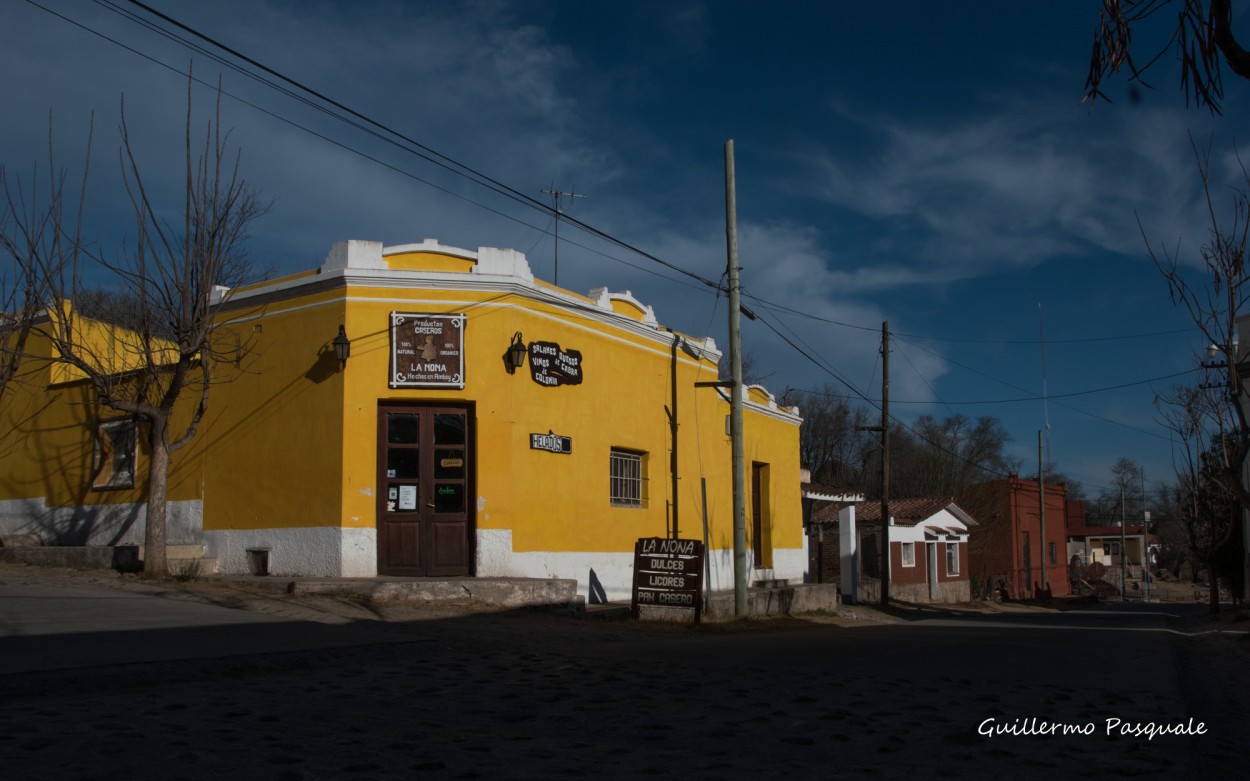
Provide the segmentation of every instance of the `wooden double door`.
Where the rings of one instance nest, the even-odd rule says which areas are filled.
[[[473,439],[471,410],[465,406],[381,405],[378,418],[378,508],[377,515],[378,573],[382,575],[445,577],[471,575]]]

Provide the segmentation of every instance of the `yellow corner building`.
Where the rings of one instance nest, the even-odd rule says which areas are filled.
[[[314,271],[220,293],[217,314],[226,334],[250,352],[210,394],[208,411],[192,444],[174,455],[169,484],[169,542],[202,544],[223,573],[254,572],[259,554],[272,574],[312,576],[513,577],[569,578],[613,601],[630,596],[634,544],[640,537],[680,536],[709,542],[708,591],[733,589],[732,475],[726,392],[694,383],[716,381],[720,353],[712,340],[682,336],[659,325],[652,310],[627,292],[598,289],[583,297],[535,279],[523,254],[505,249],[463,250],[430,241],[391,248],[369,241],[340,242]],[[37,536],[50,545],[135,545],[143,538],[145,438],[125,416],[95,404],[87,383],[54,361],[49,348],[35,333],[23,374],[0,402],[0,533]],[[808,553],[800,515],[799,410],[778,406],[767,390],[749,387],[744,412],[748,552],[755,580],[806,580]]]

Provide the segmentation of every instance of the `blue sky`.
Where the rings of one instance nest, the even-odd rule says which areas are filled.
[[[744,325],[744,339],[774,392],[840,382],[827,369],[876,400],[880,389],[879,329],[888,318],[893,332],[892,411],[903,422],[922,414],[996,415],[1012,435],[1011,454],[1033,465],[1038,432],[1049,418],[1051,457],[1093,494],[1111,482],[1110,466],[1123,455],[1143,463],[1149,481],[1171,476],[1170,444],[1152,400],[1192,367],[1202,342],[1145,253],[1138,218],[1151,238],[1193,259],[1207,229],[1189,138],[1212,143],[1220,180],[1235,172],[1235,127],[1245,124],[1247,86],[1228,76],[1224,118],[1186,107],[1169,54],[1137,102],[1122,78],[1107,87],[1116,105],[1079,106],[1099,3],[620,2],[151,2],[159,10],[368,116],[537,199],[552,188],[586,194],[567,207],[575,217],[702,277],[717,279],[725,266],[723,144],[734,139],[743,284],[753,308],[821,363],[811,363],[759,322]],[[107,247],[129,227],[115,162],[120,95],[154,186],[176,192],[188,62],[206,81],[224,80],[223,119],[243,153],[243,171],[276,205],[255,233],[254,254],[281,273],[315,267],[335,241],[352,238],[400,244],[431,237],[458,247],[503,246],[524,251],[539,277],[552,279],[552,219],[498,196],[240,76],[91,0],[38,0],[41,6],[119,42],[112,43],[24,0],[0,6],[0,76],[7,116],[0,125],[0,162],[23,174],[46,162],[49,110],[60,164],[78,166],[91,112],[96,124],[89,203],[90,229]],[[598,286],[631,290],[671,327],[724,342],[725,304],[700,284],[565,226],[561,231],[559,284],[581,293]],[[196,112],[207,120],[212,95],[197,87]],[[1044,323],[1047,406],[1044,402],[1040,324]]]

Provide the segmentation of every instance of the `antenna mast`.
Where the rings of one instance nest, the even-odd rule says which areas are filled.
[[[1052,463],[1050,432],[1051,428],[1049,420],[1048,405],[1047,375],[1045,351],[1045,341],[1043,311],[1040,301],[1038,305],[1042,384],[1042,391],[1044,418],[1045,442],[1045,459],[1047,463]]]
[[[552,189],[543,189],[541,192],[552,196],[555,221],[554,244],[554,259],[553,284],[558,285],[558,254],[559,230],[560,218],[562,214],[561,201],[562,197],[575,198],[584,198],[588,196],[572,191],[559,191]]]

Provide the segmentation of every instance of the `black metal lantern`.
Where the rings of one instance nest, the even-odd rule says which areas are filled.
[[[333,339],[332,344],[335,356],[339,364],[340,369],[344,368],[349,357],[351,344],[345,332],[345,325],[339,325],[337,336]]]
[[[505,365],[509,374],[514,374],[517,369],[521,368],[524,364],[525,358],[528,351],[523,341],[521,332],[517,331],[513,336],[512,341],[505,354]]]

